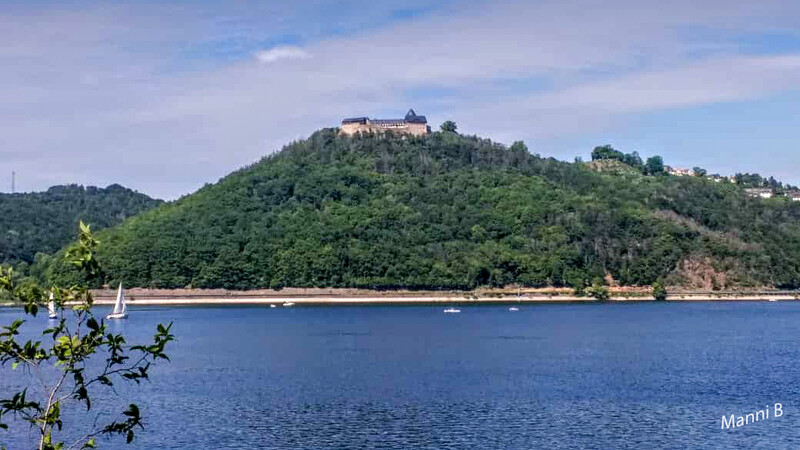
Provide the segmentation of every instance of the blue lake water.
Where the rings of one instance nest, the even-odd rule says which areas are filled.
[[[752,303],[670,303],[522,305],[519,312],[509,312],[507,306],[462,306],[462,314],[442,314],[443,307],[426,306],[316,307],[273,308],[257,307],[211,307],[131,308],[131,319],[113,325],[136,343],[152,335],[156,323],[173,321],[178,341],[170,352],[172,363],[160,363],[142,389],[120,389],[122,403],[139,402],[148,424],[130,447],[119,441],[100,441],[101,448],[176,449],[339,448],[463,448],[468,449],[533,448],[639,449],[800,448],[800,303]],[[733,430],[721,430],[721,416],[753,412],[782,402],[784,415]],[[18,428],[0,434],[0,442],[19,449],[27,430]],[[15,376],[8,368],[0,370],[0,393],[7,394]],[[0,308],[0,325],[9,323],[18,311]]]

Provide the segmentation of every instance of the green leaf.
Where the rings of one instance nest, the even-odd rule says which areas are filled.
[[[87,327],[94,331],[99,331],[100,327],[97,321],[92,317],[87,322]]]

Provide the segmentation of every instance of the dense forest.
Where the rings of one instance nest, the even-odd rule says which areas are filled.
[[[122,225],[100,232],[100,257],[109,283],[123,280],[126,286],[223,288],[242,289],[268,287],[469,288],[479,286],[570,286],[579,288],[600,277],[610,284],[649,285],[657,281],[673,285],[720,289],[744,286],[800,287],[800,203],[781,198],[757,199],[748,197],[740,186],[699,177],[665,176],[661,158],[652,157],[645,163],[637,155],[599,156],[591,163],[568,163],[531,154],[522,142],[508,146],[446,130],[422,137],[369,135],[344,138],[334,129],[325,129],[190,195],[130,219]],[[53,279],[68,278],[71,271],[56,257],[39,269]]]
[[[112,185],[106,188],[86,187],[75,185],[53,187],[44,192],[11,194],[0,194],[0,263],[32,263],[37,254],[54,253],[75,239],[78,223],[81,219],[99,229],[119,224],[126,218],[157,206],[162,202],[118,185]]]

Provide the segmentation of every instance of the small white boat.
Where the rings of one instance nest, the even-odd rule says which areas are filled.
[[[282,306],[286,307],[290,307],[295,305],[295,302],[284,302]]]
[[[521,288],[518,288],[517,298],[518,304],[521,300]],[[519,311],[519,308],[513,306],[509,308],[510,313],[511,312],[515,312]]]
[[[274,304],[270,304],[270,308],[276,308],[276,305]]]
[[[769,302],[778,302],[778,299],[769,299]]]
[[[54,299],[54,295],[51,291],[49,298],[48,307],[48,318],[52,320],[58,319],[58,315],[56,311]]]
[[[462,311],[459,309],[455,308],[451,307],[451,308],[446,309],[442,312],[447,313],[459,313]]]
[[[128,317],[127,311],[126,304],[123,291],[122,283],[120,283],[114,308],[111,314],[105,317],[110,320],[125,319]]]

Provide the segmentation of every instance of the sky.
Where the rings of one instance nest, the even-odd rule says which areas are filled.
[[[117,183],[159,198],[175,200],[324,127],[337,126],[344,116],[402,117],[410,107],[427,116],[434,129],[444,120],[454,120],[461,131],[508,143],[523,139],[532,152],[571,161],[578,156],[586,159],[595,145],[611,144],[622,151],[661,156],[675,167],[701,166],[713,173],[757,172],[800,185],[800,3],[795,0],[608,0],[480,1],[476,0],[338,1],[135,1],[123,2],[0,0],[0,192],[11,191],[11,171],[16,172],[17,191],[40,191],[57,184],[107,185]]]

